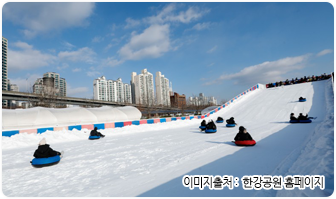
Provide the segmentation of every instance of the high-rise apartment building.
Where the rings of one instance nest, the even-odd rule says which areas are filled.
[[[8,40],[6,38],[2,37],[2,90],[7,90],[8,86],[7,82],[8,74],[7,60],[8,44]],[[7,100],[2,100],[2,106],[7,106]]]
[[[63,77],[62,79],[59,74],[54,72],[48,72],[44,74],[43,77],[53,77],[54,79],[54,87],[56,90],[56,95],[59,96],[64,96],[65,98],[66,94],[66,85],[67,87],[66,81]]]
[[[94,99],[97,100],[109,101],[113,102],[128,103],[132,103],[131,92],[131,85],[123,83],[121,78],[118,78],[116,81],[112,80],[106,80],[105,76],[103,76],[99,78],[94,80],[93,84],[94,90]]]
[[[163,75],[162,75],[160,71],[158,72],[156,72],[155,82],[156,88],[156,99],[157,105],[170,106],[170,95],[169,80]]]
[[[43,73],[43,78],[38,78],[35,82],[33,86],[33,93],[38,94],[46,93],[58,96],[65,97],[67,92],[67,88],[66,90],[67,85],[66,81],[63,77],[62,79],[59,74],[54,72],[48,72],[44,74]]]
[[[131,84],[134,85],[134,94],[135,102],[136,104],[151,105],[155,105],[154,90],[154,86],[153,75],[146,70],[148,69],[143,69],[145,70],[142,70],[141,74],[138,75],[134,72],[132,72],[132,80]]]

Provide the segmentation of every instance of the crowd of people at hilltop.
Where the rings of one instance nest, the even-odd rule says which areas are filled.
[[[299,78],[301,79],[296,78],[291,80],[286,79],[285,81],[281,81],[273,83],[266,84],[266,88],[276,87],[285,85],[289,85],[303,83],[315,81],[318,81],[328,79],[334,74],[328,74],[324,73],[319,76],[310,76],[306,77],[306,76]]]

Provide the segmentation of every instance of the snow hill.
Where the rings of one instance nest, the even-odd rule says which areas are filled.
[[[225,124],[217,124],[218,133],[208,134],[200,132],[198,128],[201,120],[196,119],[144,125],[102,130],[106,137],[102,139],[93,141],[88,140],[88,130],[79,131],[49,132],[35,135],[29,134],[18,134],[11,137],[2,137],[2,189],[4,195],[12,197],[40,197],[55,196],[59,197],[106,196],[110,197],[123,196],[220,196],[224,197],[231,196],[330,196],[334,191],[334,103],[331,80],[315,82],[253,91],[206,119],[216,119],[219,115],[225,119],[233,116],[238,124],[244,126],[258,143],[253,147],[237,147],[231,142],[238,131],[238,127],[226,129]],[[243,190],[241,185],[231,190],[225,188],[219,191],[210,190],[206,188],[202,191],[198,189],[190,190],[182,185],[182,176],[187,175],[232,175],[240,178],[245,175],[325,175],[326,181],[326,190],[315,189],[295,190],[290,191],[260,190]],[[30,161],[39,141],[44,136],[52,148],[59,151],[64,150],[66,154],[58,165],[38,169],[31,166]],[[302,112],[318,118],[309,124],[288,124],[289,115],[292,111],[296,115]],[[300,96],[307,98],[307,102],[301,103],[297,102]]]

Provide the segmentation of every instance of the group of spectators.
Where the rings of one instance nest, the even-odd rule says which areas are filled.
[[[307,76],[309,77],[304,76],[303,78],[301,77],[300,79],[296,78],[291,80],[286,79],[286,81],[281,81],[273,83],[266,84],[266,88],[276,87],[284,85],[289,85],[303,83],[315,81],[318,81],[328,79],[334,74],[328,74],[324,73],[319,76]]]

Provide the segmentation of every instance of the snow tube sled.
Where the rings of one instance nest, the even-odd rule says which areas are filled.
[[[288,122],[293,123],[299,123],[301,121],[299,120],[291,120]]]
[[[216,120],[216,123],[223,123],[225,121],[223,120]]]
[[[206,128],[206,126],[200,126],[198,127],[202,130],[205,130]]]
[[[305,102],[306,101],[305,97],[304,99],[299,100],[299,102]]]
[[[313,121],[309,119],[306,120],[290,120],[290,123],[310,123]]]
[[[226,124],[226,127],[235,127],[235,124]]]
[[[100,136],[88,136],[90,137],[87,139],[92,140],[100,139]]]
[[[218,131],[215,129],[207,129],[206,128],[205,133],[216,133]]]
[[[60,159],[61,159],[59,155],[55,156],[46,158],[34,158],[31,162],[32,166],[33,166],[38,168],[46,166],[49,166],[59,163]]]
[[[313,121],[309,119],[306,120],[299,120],[300,123],[311,123]]]
[[[235,141],[235,144],[238,146],[254,146],[256,144],[255,140],[244,140],[242,141]]]

